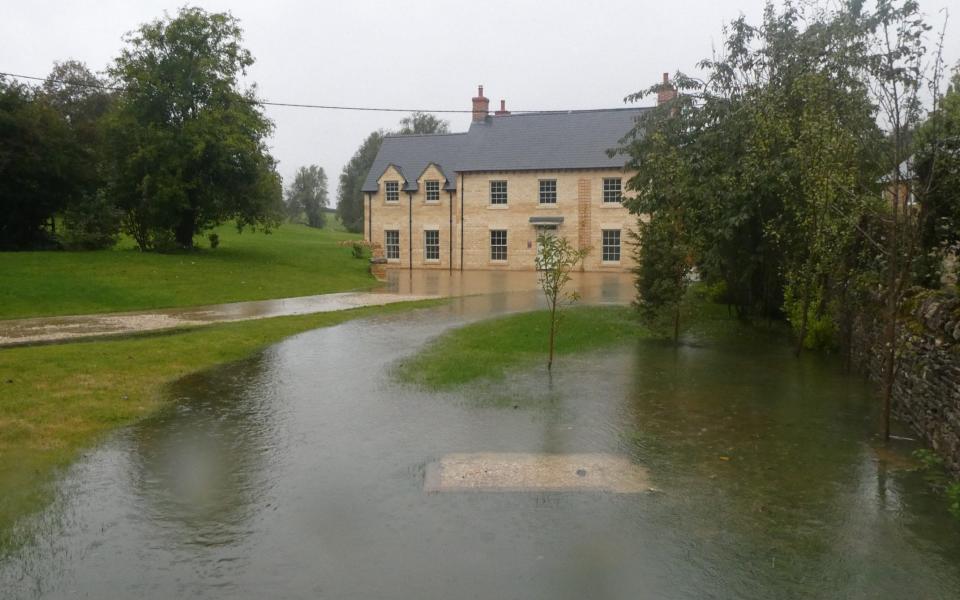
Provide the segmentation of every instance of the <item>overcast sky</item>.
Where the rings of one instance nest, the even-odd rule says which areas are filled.
[[[192,3],[213,11],[231,10],[245,29],[245,43],[257,61],[249,73],[264,99],[284,102],[436,109],[468,109],[478,84],[483,84],[492,109],[506,98],[508,109],[539,110],[622,107],[623,96],[655,83],[664,71],[694,72],[694,65],[720,43],[723,24],[742,14],[757,23],[765,0],[663,0],[535,1],[521,0],[473,2],[340,0],[336,1],[235,0]],[[168,0],[105,0],[95,1],[2,0],[0,15],[0,71],[36,75],[47,75],[56,60],[76,59],[99,71],[118,54],[124,33],[185,3]],[[365,136],[377,128],[393,129],[403,114],[329,111],[292,108],[268,108],[268,114],[277,124],[271,147],[286,181],[301,164],[320,164],[330,177],[331,204],[335,203],[336,177]],[[960,10],[955,10],[948,28],[946,56],[951,65],[960,58]],[[957,0],[920,0],[925,12],[940,22],[939,10]],[[454,131],[466,130],[470,115],[446,115]]]

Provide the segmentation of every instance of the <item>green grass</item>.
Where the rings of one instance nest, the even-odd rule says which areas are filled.
[[[539,362],[546,366],[549,323],[548,311],[533,311],[504,317],[464,326],[440,336],[414,357],[398,364],[395,372],[400,380],[421,385],[431,389],[447,389],[483,378],[500,379],[512,370],[530,366]],[[601,307],[579,306],[564,311],[556,345],[556,353],[558,357],[575,352],[585,351],[641,338],[654,337],[653,333],[641,324],[634,309],[627,307]],[[563,367],[555,361],[555,368]]]
[[[247,231],[240,235],[232,225],[216,229],[221,245],[213,251],[203,237],[201,250],[174,254],[140,253],[128,239],[109,250],[82,252],[53,251],[0,253],[0,319],[52,315],[79,314],[202,305],[226,302],[298,296],[368,288],[377,282],[369,275],[367,261],[352,258],[350,249],[337,246],[339,242],[361,237],[338,229],[332,224],[321,231],[301,225],[285,224],[269,235]]]
[[[0,551],[2,555],[4,533],[16,518],[45,505],[51,475],[74,460],[82,449],[90,447],[107,432],[149,415],[170,400],[162,393],[165,384],[187,374],[242,358],[289,335],[370,315],[394,313],[416,307],[438,304],[438,300],[224,324],[134,337],[56,345],[0,349]]]

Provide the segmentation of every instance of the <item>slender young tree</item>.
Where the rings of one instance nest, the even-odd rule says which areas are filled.
[[[588,249],[575,249],[566,238],[541,233],[537,238],[538,252],[535,262],[538,273],[538,280],[547,300],[550,323],[547,368],[551,371],[554,357],[555,341],[561,320],[563,308],[576,302],[580,295],[575,291],[567,291],[566,287],[571,279],[570,273],[587,255]]]
[[[868,22],[871,34],[865,70],[870,78],[872,94],[879,108],[879,117],[888,141],[879,161],[886,175],[883,179],[886,204],[879,216],[885,238],[880,245],[878,270],[881,274],[881,293],[884,305],[882,342],[883,360],[883,426],[885,440],[890,438],[893,391],[900,360],[899,321],[910,286],[918,281],[923,270],[921,240],[927,213],[922,208],[934,180],[919,181],[914,166],[912,136],[924,119],[922,93],[929,82],[934,100],[933,113],[937,114],[942,72],[942,38],[932,61],[926,45],[930,26],[923,20],[918,3],[911,1],[878,0],[875,14]],[[932,142],[932,161],[936,161],[939,133],[931,130],[927,140]]]

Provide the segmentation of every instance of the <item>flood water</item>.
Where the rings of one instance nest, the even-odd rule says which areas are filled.
[[[960,592],[960,524],[905,460],[913,447],[901,442],[889,449],[877,440],[877,402],[862,378],[843,375],[833,359],[811,355],[796,361],[782,340],[746,331],[726,339],[687,339],[681,347],[646,341],[560,360],[551,380],[542,367],[518,371],[505,381],[481,383],[450,393],[433,393],[395,382],[393,365],[448,328],[477,319],[538,305],[535,291],[513,291],[460,298],[438,308],[352,322],[295,336],[247,360],[184,379],[170,389],[177,401],[156,417],[119,432],[65,473],[50,509],[22,526],[23,543],[0,558],[0,598],[759,598],[957,598]],[[638,495],[601,492],[424,492],[424,468],[450,453],[623,454],[647,469],[652,489]],[[633,292],[628,279],[613,277],[583,283],[587,302],[623,301]]]

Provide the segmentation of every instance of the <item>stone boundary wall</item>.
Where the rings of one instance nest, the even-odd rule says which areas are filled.
[[[894,384],[892,410],[898,418],[910,424],[914,431],[943,458],[949,470],[956,476],[960,476],[960,298],[944,294],[929,296],[918,302],[909,315],[901,320],[898,333],[902,355]],[[883,368],[882,323],[878,318],[862,318],[854,325],[851,356],[852,365],[878,383],[882,381]]]

